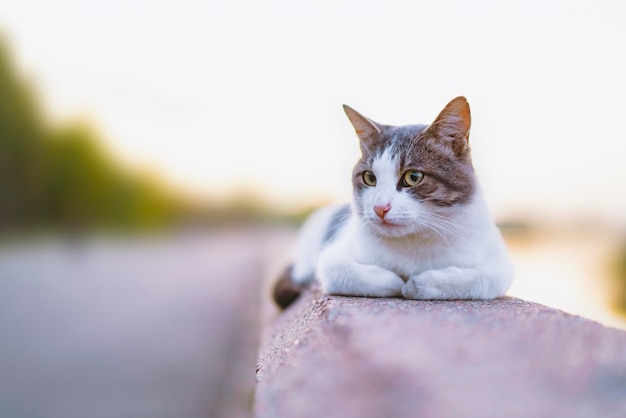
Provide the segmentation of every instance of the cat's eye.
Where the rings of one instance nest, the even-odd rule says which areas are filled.
[[[402,178],[402,183],[404,187],[411,187],[415,186],[420,183],[423,179],[424,178],[424,174],[422,172],[414,170],[410,170],[405,173]]]
[[[376,178],[374,174],[370,171],[366,171],[362,174],[362,178],[365,184],[372,187],[376,186]]]

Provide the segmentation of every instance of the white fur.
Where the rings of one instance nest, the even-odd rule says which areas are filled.
[[[309,283],[314,279],[316,265],[323,247],[326,231],[332,216],[338,208],[338,206],[327,206],[316,211],[308,217],[304,224],[300,233],[300,237],[292,271],[292,278],[293,282],[300,285],[304,285]]]
[[[499,231],[494,224],[485,204],[479,186],[470,203],[444,208],[431,206],[416,201],[403,190],[396,190],[398,175],[395,162],[386,153],[371,166],[378,184],[364,191],[358,204],[362,204],[363,217],[355,216],[355,205],[349,220],[330,244],[323,246],[323,237],[335,208],[324,208],[314,214],[303,228],[294,267],[294,282],[305,284],[317,276],[325,292],[333,294],[378,297],[403,296],[410,299],[486,299],[503,296],[513,280],[513,269]],[[390,204],[391,208],[385,216],[386,224],[374,213],[373,206]]]

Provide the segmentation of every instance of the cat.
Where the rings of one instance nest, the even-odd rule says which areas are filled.
[[[286,270],[274,289],[274,300],[284,308],[295,299],[303,288],[317,278],[323,291],[328,294],[369,297],[400,297],[423,300],[488,299],[504,296],[513,279],[513,269],[506,247],[485,203],[471,161],[469,139],[471,120],[469,104],[462,95],[450,101],[430,125],[389,126],[375,122],[344,104],[344,111],[352,124],[360,141],[361,157],[352,171],[353,199],[351,206],[329,206],[314,212],[305,222],[301,231],[293,265]]]

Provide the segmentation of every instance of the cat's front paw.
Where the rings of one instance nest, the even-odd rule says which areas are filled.
[[[320,280],[324,292],[331,294],[351,296],[380,297],[396,297],[401,296],[402,289],[404,282],[398,275],[390,271],[374,265],[368,265],[350,264],[346,266],[337,265],[321,269]]]
[[[390,271],[380,269],[371,281],[372,285],[372,296],[379,297],[398,297],[401,295],[402,289],[405,283],[398,275]]]
[[[402,292],[403,296],[407,299],[429,300],[446,299],[456,298],[454,289],[450,279],[454,272],[448,271],[452,268],[441,270],[429,270],[415,276],[410,277],[408,281],[403,285]]]

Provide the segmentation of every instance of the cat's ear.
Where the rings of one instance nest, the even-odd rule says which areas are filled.
[[[446,141],[457,155],[461,155],[467,148],[471,123],[471,119],[470,108],[466,98],[462,96],[459,96],[450,101],[437,117],[433,123],[429,126],[428,130],[441,140]]]
[[[345,112],[353,126],[360,140],[362,145],[369,148],[379,137],[381,133],[381,128],[378,124],[362,115],[350,107],[344,104],[343,107]]]

